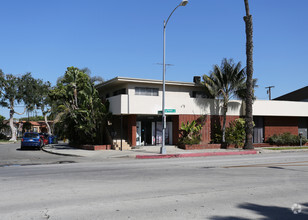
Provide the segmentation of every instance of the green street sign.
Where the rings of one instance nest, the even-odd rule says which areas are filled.
[[[165,113],[176,113],[176,109],[165,109]],[[162,111],[158,111],[158,114],[162,114]]]
[[[165,109],[165,113],[176,113],[176,110],[174,109]]]

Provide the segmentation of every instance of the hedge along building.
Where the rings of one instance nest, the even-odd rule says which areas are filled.
[[[160,145],[162,140],[162,118],[161,114],[162,106],[162,80],[141,79],[120,77],[117,77],[97,85],[100,96],[110,102],[110,112],[113,114],[110,132],[113,139],[124,139],[130,146],[151,145]],[[201,145],[209,145],[216,128],[221,126],[223,112],[222,111],[222,102],[215,100],[206,98],[203,86],[201,85],[198,77],[194,77],[194,82],[186,82],[166,81],[165,106],[166,116],[166,144],[173,145],[177,145],[180,132],[180,127],[183,122],[191,121],[195,120],[203,125],[201,133],[202,137]],[[271,135],[285,132],[289,132],[293,134],[298,134],[299,120],[301,117],[308,118],[308,102],[270,101],[262,101],[256,100],[253,105],[253,111],[255,124],[254,133],[254,143],[261,143]],[[245,115],[245,104],[239,100],[231,100],[228,107],[226,124]]]

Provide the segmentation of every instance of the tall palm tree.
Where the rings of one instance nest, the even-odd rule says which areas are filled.
[[[246,89],[246,107],[245,124],[246,138],[245,142],[244,149],[252,149],[254,148],[252,143],[253,131],[253,117],[252,113],[253,91],[253,30],[252,17],[250,14],[249,8],[249,4],[248,0],[244,0],[246,13],[246,16],[244,16],[246,35],[246,55],[247,59],[246,62],[247,72]]]
[[[221,66],[215,65],[214,66],[212,71],[210,71],[210,75],[203,75],[203,83],[205,87],[206,92],[209,98],[214,98],[222,100],[223,104],[223,116],[222,139],[222,143],[225,143],[225,137],[226,117],[226,113],[227,115],[229,101],[233,98],[240,97],[243,87],[245,87],[245,78],[246,80],[245,68],[241,69],[241,64],[239,61],[236,65],[233,60],[224,58],[222,61]]]
[[[88,75],[90,78],[91,83],[95,84],[94,85],[104,82],[104,79],[100,76],[91,76],[91,72],[92,73],[90,69],[86,67],[83,68],[79,70],[81,71]]]

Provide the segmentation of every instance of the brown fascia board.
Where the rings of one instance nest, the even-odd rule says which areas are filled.
[[[144,79],[136,78],[120,77],[116,77],[112,79],[101,83],[96,86],[97,89],[101,87],[104,87],[108,85],[121,83],[138,83],[153,84],[157,84],[161,85],[162,84],[162,80]],[[165,81],[166,85],[186,86],[192,87],[199,86],[201,85],[196,85],[195,83],[189,82],[170,81],[169,81]]]
[[[278,100],[295,101],[299,101],[303,100],[308,99],[308,86],[301,88],[292,92],[286,94],[276,98],[273,100]]]

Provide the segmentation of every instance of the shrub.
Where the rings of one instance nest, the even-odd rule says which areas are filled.
[[[293,135],[290,133],[285,133],[281,134],[278,134],[280,135],[275,134],[272,136],[268,138],[267,142],[271,144],[272,145],[276,145],[280,146],[282,145],[299,146],[300,144],[300,137],[297,135]],[[304,145],[307,141],[307,140],[304,136],[302,139],[302,144]]]
[[[7,136],[1,133],[0,134],[0,140],[6,140],[7,138]]]
[[[241,118],[239,118],[229,123],[229,127],[226,128],[226,140],[227,144],[234,144],[236,148],[240,147],[243,147],[246,134],[245,131],[245,120]]]
[[[214,124],[213,129],[211,135],[211,143],[221,143],[222,141],[222,130],[220,126],[216,124]]]
[[[182,122],[180,130],[181,137],[179,139],[179,143],[182,144],[186,144],[190,145],[195,144],[199,144],[201,140],[201,132],[202,126],[201,124],[197,124],[196,121],[194,121],[190,122],[192,123],[188,122],[186,124]]]

